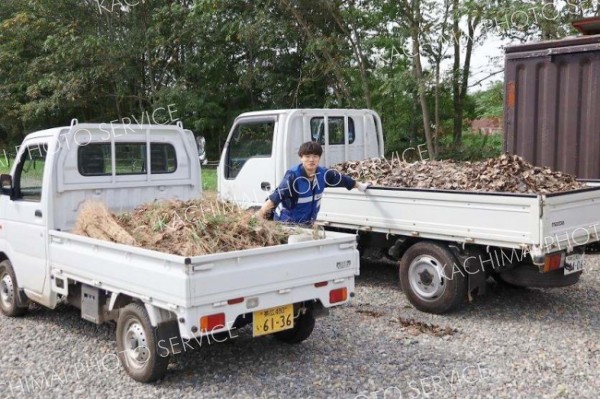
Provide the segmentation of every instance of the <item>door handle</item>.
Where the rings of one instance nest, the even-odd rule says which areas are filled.
[[[39,210],[35,210],[35,214],[34,212],[35,217],[42,217],[42,211],[38,209]]]
[[[261,189],[264,191],[269,191],[271,190],[271,186],[269,182],[262,182],[261,185]]]

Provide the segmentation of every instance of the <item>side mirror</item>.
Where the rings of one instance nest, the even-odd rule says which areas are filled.
[[[199,135],[200,136],[196,136],[197,150],[198,150],[199,160],[201,165],[206,165],[207,161],[205,147],[205,139],[203,136]]]
[[[9,174],[2,174],[0,177],[1,193],[2,195],[6,195],[11,197],[11,200],[13,197],[14,189],[13,185],[12,176]]]

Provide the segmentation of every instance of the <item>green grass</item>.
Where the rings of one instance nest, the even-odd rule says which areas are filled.
[[[217,180],[216,169],[211,169],[203,168],[202,171],[202,185],[203,191],[209,191],[216,192],[217,190]]]
[[[498,156],[502,154],[503,146],[503,139],[502,135],[498,134],[487,136],[471,134],[463,134],[462,139],[462,144],[457,148],[453,146],[451,135],[442,137],[439,144],[439,159],[451,159],[459,161],[477,161]]]
[[[14,161],[14,159],[8,159],[3,156],[0,156],[0,174],[6,174],[10,173],[10,170]]]

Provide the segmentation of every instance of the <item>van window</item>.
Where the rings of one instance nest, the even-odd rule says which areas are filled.
[[[15,174],[16,178],[15,186],[17,198],[24,200],[37,202],[41,201],[43,178],[45,163],[47,152],[47,146],[40,144],[27,147],[23,153]]]
[[[344,117],[328,117],[329,131],[329,145],[342,145],[345,143],[344,136]],[[313,141],[319,142],[321,145],[325,145],[325,128],[324,117],[313,117],[310,122],[311,130],[311,137]],[[353,119],[349,116],[348,121],[348,143],[351,144],[355,141],[355,127]]]
[[[255,121],[241,122],[236,126],[230,141],[226,158],[226,165],[225,176],[229,179],[234,179],[247,161],[249,159],[255,157],[271,157],[272,151],[274,128],[275,120],[267,121]]]
[[[86,176],[106,176],[112,174],[111,150],[111,143],[92,143],[78,148],[78,168],[81,175]],[[127,175],[146,174],[146,160],[147,156],[146,147],[146,143],[115,143],[115,157],[116,175]],[[151,173],[156,174],[173,173],[177,168],[177,162],[175,149],[171,144],[163,143],[150,143],[150,155]]]

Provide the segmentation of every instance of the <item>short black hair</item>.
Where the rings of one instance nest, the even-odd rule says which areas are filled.
[[[319,143],[312,141],[308,141],[310,142],[306,142],[301,145],[298,151],[298,155],[301,157],[304,155],[318,155],[320,158],[323,152],[321,145]]]

